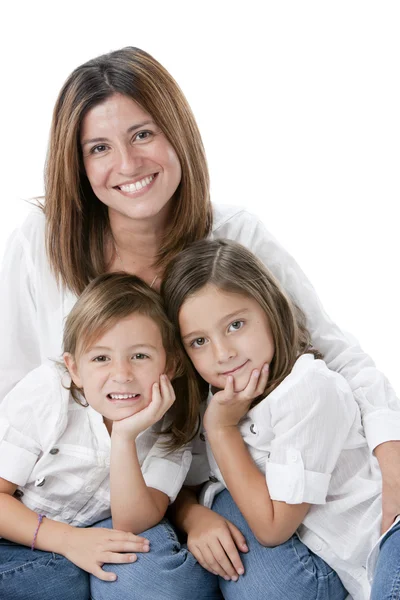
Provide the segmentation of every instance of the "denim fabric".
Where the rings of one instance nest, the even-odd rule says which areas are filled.
[[[220,587],[226,600],[344,600],[348,594],[336,573],[319,557],[312,552],[294,535],[286,543],[272,548],[264,547],[259,544],[233,500],[228,491],[224,490],[215,498],[212,509],[235,524],[245,536],[249,551],[240,555],[246,572],[237,582],[227,581],[219,577]]]
[[[142,533],[150,542],[150,551],[146,553],[137,553],[138,558],[135,563],[127,564],[104,564],[104,570],[111,571],[117,574],[118,579],[113,582],[104,582],[90,575],[91,596],[95,600],[221,600],[221,595],[218,584],[218,578],[202,568],[192,555],[179,541],[175,531],[167,520],[163,520],[160,524]],[[113,523],[109,519],[96,524],[95,526],[111,528]]]
[[[400,600],[400,522],[388,531],[387,535],[383,537],[380,546],[380,551],[376,566],[371,595],[371,600]]]
[[[0,539],[0,600],[89,600],[89,575],[61,555],[37,550],[32,551],[29,547],[19,545],[4,539]]]

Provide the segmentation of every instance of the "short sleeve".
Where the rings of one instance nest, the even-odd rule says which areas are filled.
[[[353,399],[352,392],[343,378],[337,374],[329,372],[320,360],[314,362],[322,364],[299,374],[292,373],[290,378],[295,379],[284,393],[271,400],[271,423],[274,435],[271,445],[270,455],[266,463],[266,479],[270,495],[273,500],[283,501],[289,504],[299,504],[305,502],[313,504],[325,504],[331,476],[357,414],[357,407]],[[302,357],[301,361],[311,357]]]
[[[62,401],[62,394],[56,374],[51,367],[43,366],[31,372],[13,388],[0,405],[0,477],[20,486],[25,485],[43,449],[46,445],[49,435],[54,435],[60,421]]]
[[[142,465],[142,472],[146,485],[165,493],[169,498],[170,503],[174,502],[181,488],[189,470],[192,458],[191,452],[189,447],[185,446],[178,450],[168,453],[159,441],[153,447],[145,459]]]

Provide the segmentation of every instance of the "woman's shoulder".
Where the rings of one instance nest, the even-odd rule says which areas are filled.
[[[239,227],[245,223],[261,223],[260,219],[255,215],[248,211],[244,207],[225,204],[218,204],[212,203],[213,211],[213,224],[212,233],[217,237],[223,237],[217,234],[223,228],[230,228],[235,229],[235,227]]]
[[[32,205],[29,210],[25,218],[19,226],[12,233],[7,244],[5,257],[9,256],[11,261],[14,256],[15,260],[19,260],[18,256],[24,255],[29,264],[37,261],[46,260],[45,247],[45,217],[41,208],[36,205]]]

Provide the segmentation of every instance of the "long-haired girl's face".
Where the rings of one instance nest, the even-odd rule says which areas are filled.
[[[168,209],[170,200],[174,194],[181,180],[181,166],[175,150],[149,114],[130,98],[121,94],[115,94],[102,103],[93,107],[83,119],[81,134],[81,144],[85,170],[94,193],[109,209],[110,217],[137,219],[160,218]]]
[[[179,327],[184,346],[197,371],[211,385],[219,389],[224,389],[228,374],[234,377],[234,388],[237,393],[245,388],[254,369],[261,369],[265,363],[270,363],[274,354],[274,343],[267,316],[257,301],[248,296],[225,291],[211,285],[207,285],[187,299],[181,307],[179,315]]]

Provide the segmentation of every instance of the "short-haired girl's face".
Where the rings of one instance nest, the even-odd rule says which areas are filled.
[[[176,152],[149,114],[130,98],[121,94],[115,94],[102,103],[93,107],[84,117],[81,130],[81,143],[84,165],[88,179],[97,198],[109,208],[110,217],[122,217],[132,219],[147,219],[162,216],[168,209],[170,200],[174,194],[181,180],[181,166]]]
[[[232,375],[234,380],[234,388],[237,393],[245,388],[254,369],[261,369],[265,363],[270,363],[274,354],[274,344],[267,316],[256,300],[245,295],[223,291],[211,285],[207,285],[185,301],[179,313],[179,323],[181,335],[185,348],[196,369],[207,382],[218,389],[224,389],[228,375]]]
[[[166,356],[159,327],[151,318],[140,314],[133,314],[117,323],[80,353],[79,344],[76,357],[65,354],[64,359],[74,382],[79,388],[83,388],[85,398],[92,407],[110,421],[120,420],[133,415],[145,408],[151,400],[153,385],[165,371],[166,363]]]

